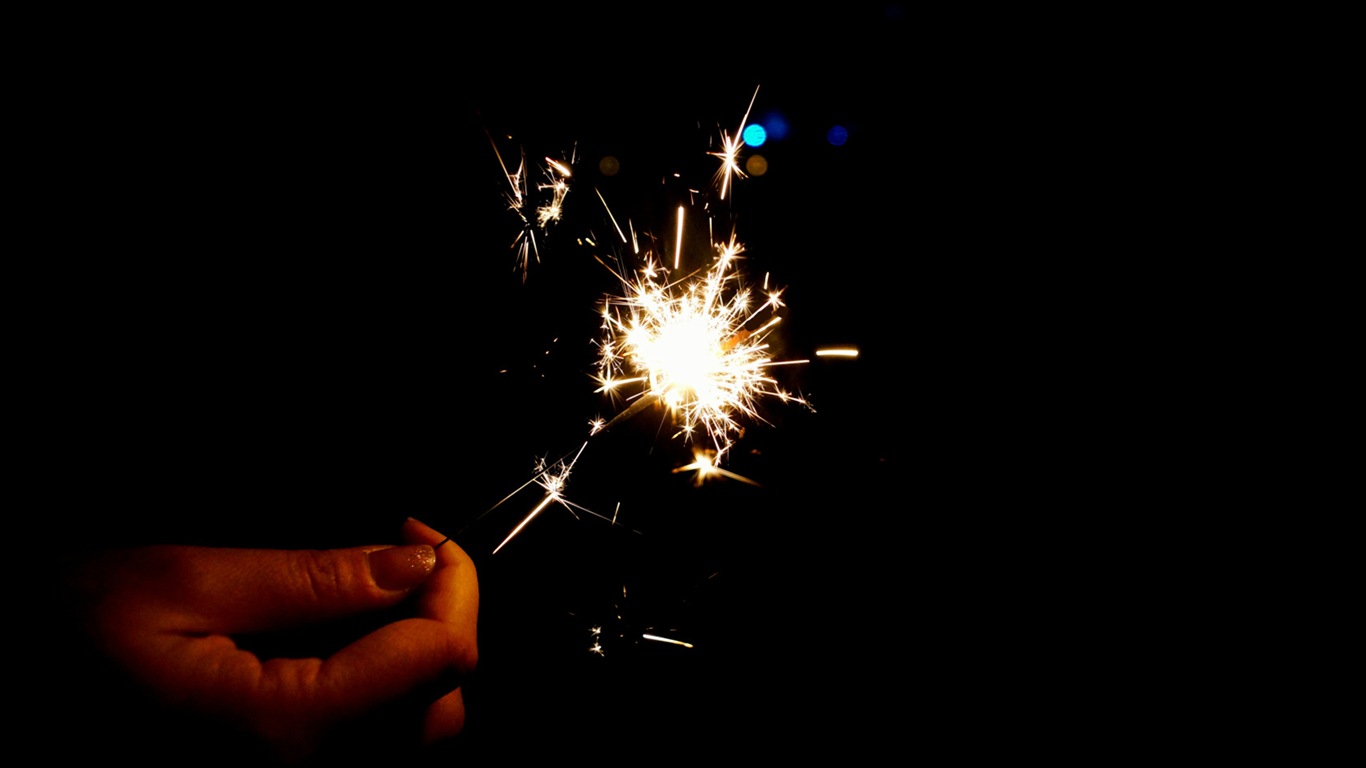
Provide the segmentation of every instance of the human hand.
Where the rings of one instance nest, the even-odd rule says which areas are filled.
[[[87,627],[100,650],[160,703],[177,711],[196,713],[258,741],[274,756],[292,762],[312,755],[340,733],[361,728],[374,713],[385,712],[387,726],[401,713],[403,733],[383,736],[431,743],[460,732],[466,715],[460,685],[477,663],[478,586],[474,563],[453,541],[434,549],[445,537],[411,518],[402,527],[403,547],[370,546],[329,550],[280,550],[155,546],[109,552],[87,563],[78,577],[88,601]],[[360,614],[393,608],[403,602],[407,616],[375,628],[328,655],[302,658],[263,658],[239,646],[241,636],[324,624]]]

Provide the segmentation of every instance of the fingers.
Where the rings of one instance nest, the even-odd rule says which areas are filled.
[[[418,615],[448,624],[460,631],[467,633],[472,647],[475,636],[478,613],[478,581],[475,565],[468,555],[453,541],[447,541],[436,549],[437,567],[418,597]],[[447,537],[411,517],[403,526],[403,539],[413,544],[439,544]]]
[[[424,586],[418,598],[418,611],[420,616],[440,622],[449,629],[453,641],[461,654],[455,662],[460,678],[468,675],[476,666],[478,658],[476,635],[478,608],[478,587],[476,570],[473,561],[454,541],[446,541],[444,536],[417,520],[409,519],[403,527],[404,540],[413,543],[429,543],[436,547],[437,568]],[[459,734],[466,720],[462,690],[456,688],[431,704],[426,711],[423,726],[423,741],[428,744]]]
[[[432,704],[426,712],[423,727],[422,739],[424,744],[431,744],[458,734],[463,730],[465,719],[465,707],[461,690],[456,689]]]
[[[237,723],[278,749],[308,753],[337,724],[357,722],[370,713],[386,711],[404,701],[434,702],[420,721],[423,734],[441,738],[458,733],[464,722],[463,701],[458,692],[450,694],[451,669],[462,664],[468,653],[445,624],[427,619],[407,619],[383,626],[326,659],[274,659],[267,661],[236,647],[231,639],[221,636],[195,637],[158,634],[141,646],[141,652],[128,660],[140,678],[150,683],[164,701],[178,708],[202,712],[226,723]]]
[[[400,701],[426,702],[422,733],[429,742],[461,731],[466,713],[458,687],[477,663],[478,582],[473,560],[452,541],[439,545],[446,537],[414,519],[403,525],[402,546],[310,551],[221,549],[190,547],[150,547],[132,551],[107,572],[111,586],[99,629],[103,641],[166,701],[240,723],[272,742],[303,750],[329,726]],[[308,624],[395,605],[411,595],[412,616],[379,627],[326,658],[261,658],[237,645],[232,636]]]
[[[188,547],[151,547],[140,549],[124,565],[125,588],[110,607],[120,611],[153,609],[161,619],[166,630],[202,634],[227,634],[266,631],[323,621],[395,605],[431,576],[437,561],[431,546],[424,543],[399,547],[377,546],[330,550],[264,550]]]

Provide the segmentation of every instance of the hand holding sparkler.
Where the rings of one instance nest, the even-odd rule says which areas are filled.
[[[83,565],[72,580],[89,607],[87,624],[96,646],[163,706],[195,715],[234,736],[230,745],[196,744],[205,751],[240,745],[242,735],[275,757],[293,761],[326,749],[339,734],[349,755],[359,734],[390,752],[403,744],[394,732],[430,743],[461,731],[466,713],[459,684],[476,664],[477,577],[471,559],[456,545],[436,547],[444,536],[411,518],[403,527],[404,546],[300,551],[161,546],[111,551]],[[251,634],[307,627],[394,607],[411,600],[412,615],[374,629],[326,657],[266,659],[238,646]],[[174,740],[176,733],[157,733],[150,742]],[[380,728],[373,719],[387,718]]]

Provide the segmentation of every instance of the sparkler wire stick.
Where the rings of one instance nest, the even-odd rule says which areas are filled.
[[[660,401],[656,394],[648,394],[641,397],[629,407],[619,413],[606,423],[595,430],[595,433],[605,431],[617,423],[629,419],[642,411],[647,407]]]

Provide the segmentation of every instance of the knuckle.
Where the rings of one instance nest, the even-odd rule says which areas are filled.
[[[463,632],[453,635],[450,650],[451,664],[462,676],[471,672],[478,666],[479,656],[477,645],[473,636]]]
[[[315,602],[324,603],[334,601],[345,593],[346,574],[344,568],[338,559],[323,551],[305,550],[296,553],[295,564],[300,582],[305,586],[309,595]]]

